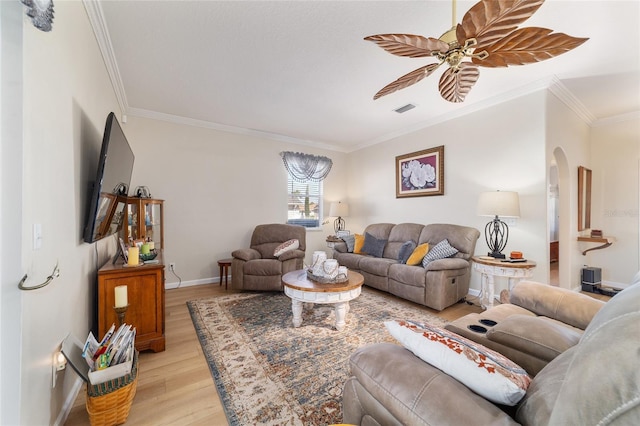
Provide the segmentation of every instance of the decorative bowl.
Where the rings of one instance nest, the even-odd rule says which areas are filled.
[[[157,257],[157,253],[153,251],[149,252],[151,253],[145,254],[140,254],[139,256],[141,261],[147,261],[155,259]]]

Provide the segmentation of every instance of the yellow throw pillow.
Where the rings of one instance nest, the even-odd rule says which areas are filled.
[[[362,253],[362,247],[363,249],[365,239],[364,235],[356,234],[355,235],[355,241],[353,253]]]
[[[406,263],[407,265],[411,265],[415,266],[421,264],[424,257],[427,253],[429,249],[429,243],[425,243],[417,246],[412,253],[408,259]]]

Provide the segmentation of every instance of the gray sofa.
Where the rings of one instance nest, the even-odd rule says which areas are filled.
[[[578,343],[585,329],[599,310],[604,306],[603,302],[587,295],[569,290],[531,281],[521,281],[511,290],[509,303],[495,306],[481,313],[469,314],[447,324],[445,328],[494,350],[502,354],[524,368],[531,376],[535,376],[540,370],[561,353]]]
[[[387,343],[366,346],[354,352],[350,359],[352,377],[345,384],[343,394],[344,423],[367,425],[515,425],[640,425],[640,290],[640,273],[632,285],[615,296],[596,313],[577,343],[550,361],[533,379],[523,399],[514,407],[502,407],[489,402],[440,370],[423,361],[401,346]]]
[[[333,256],[340,264],[363,275],[365,285],[393,294],[397,296],[439,311],[463,299],[468,294],[470,277],[470,259],[473,255],[480,232],[474,228],[451,224],[435,224],[423,225],[411,223],[394,224],[388,223],[379,223],[367,226],[364,231],[377,239],[386,240],[382,257],[378,257],[348,252],[346,243],[335,243]],[[445,239],[458,250],[457,254],[450,258],[436,260],[428,264],[426,268],[421,266],[413,266],[399,263],[398,258],[401,247],[404,243],[411,240],[418,244],[429,243],[431,248]]]

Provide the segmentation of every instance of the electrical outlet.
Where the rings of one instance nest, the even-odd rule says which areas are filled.
[[[172,270],[172,273],[175,269],[175,264],[176,263],[172,262],[170,263],[169,264],[169,268],[171,272]]]

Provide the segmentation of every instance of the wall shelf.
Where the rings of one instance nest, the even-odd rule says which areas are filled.
[[[609,237],[606,236],[602,237],[579,237],[577,238],[579,242],[599,243],[601,245],[594,247],[582,251],[582,255],[586,255],[586,253],[593,250],[597,250],[606,248],[612,245],[615,241],[615,237]]]

